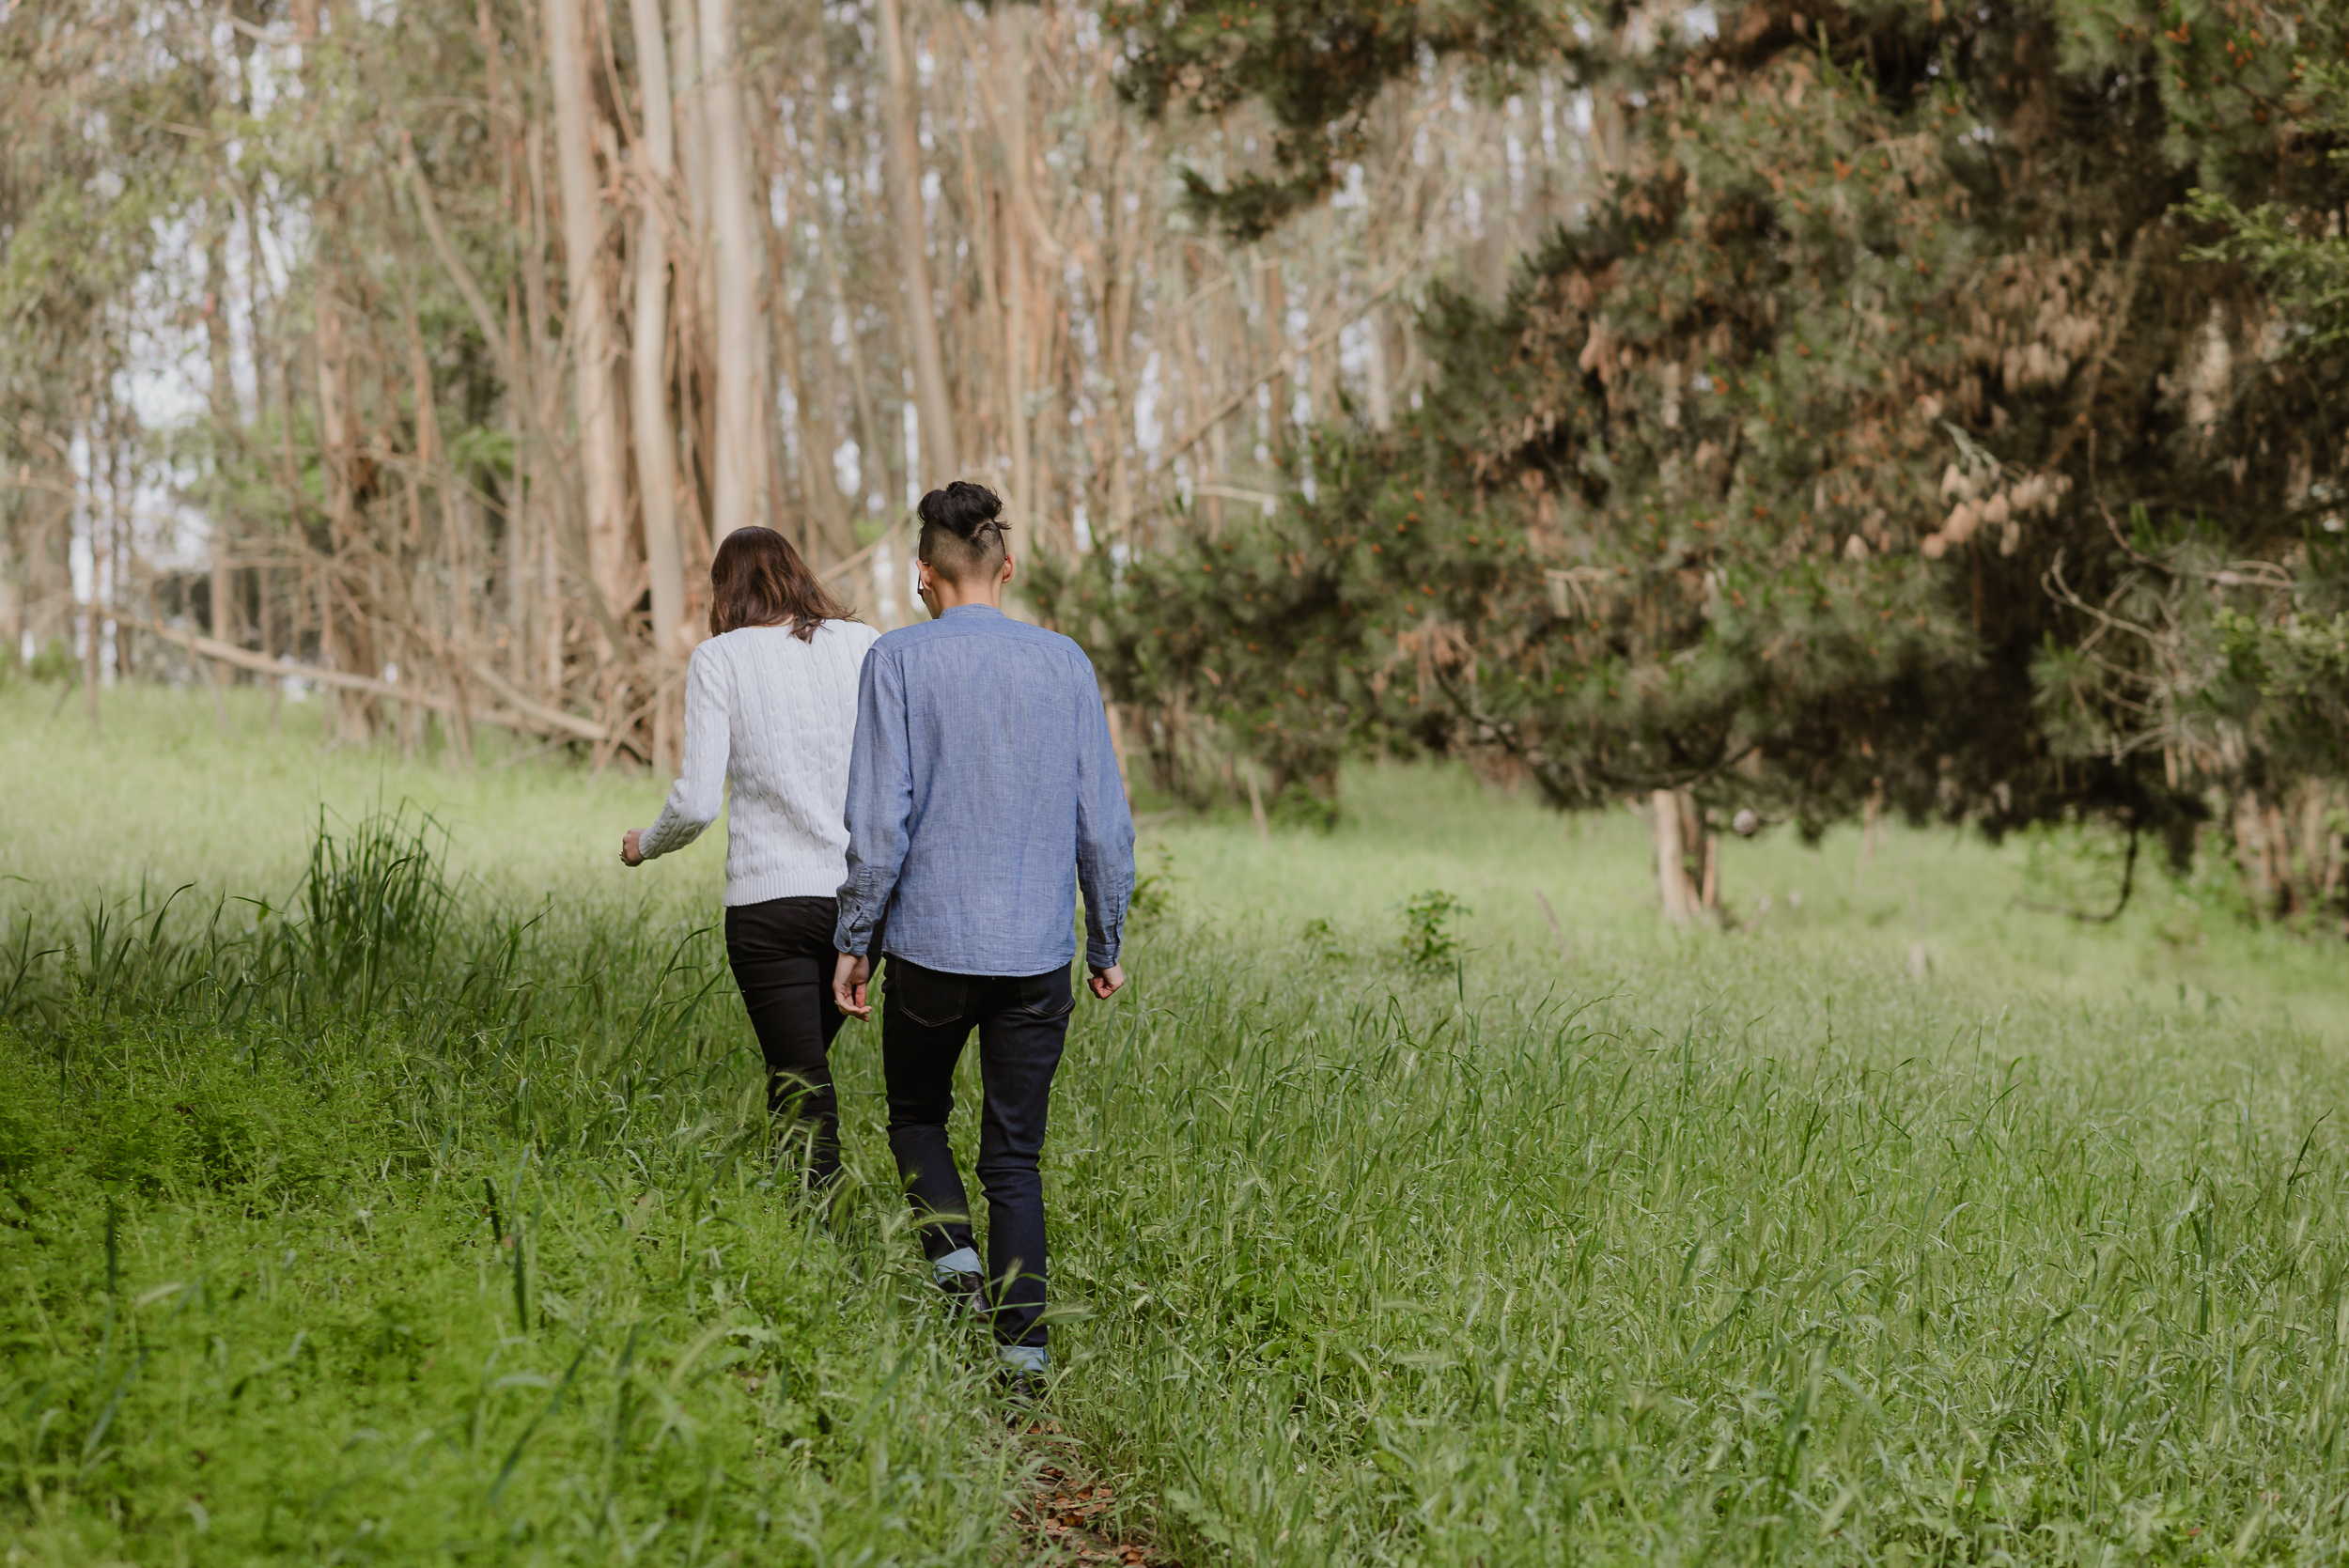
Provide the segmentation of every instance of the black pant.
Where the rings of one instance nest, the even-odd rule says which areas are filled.
[[[724,929],[728,956],[769,1070],[769,1110],[778,1117],[795,1116],[806,1122],[811,1138],[809,1178],[812,1185],[826,1186],[839,1174],[838,1103],[828,1062],[828,1049],[843,1020],[831,991],[836,900],[829,897],[794,897],[727,908]]]
[[[1044,1323],[1046,1236],[1038,1158],[1045,1137],[1049,1098],[1074,1001],[1068,970],[1022,978],[964,976],[928,970],[892,955],[886,964],[882,1043],[892,1151],[916,1216],[926,1254],[933,1261],[973,1243],[967,1197],[948,1144],[954,1069],[973,1024],[979,1030],[983,1104],[977,1172],[990,1213],[986,1271],[995,1332],[1002,1343],[1042,1347],[1048,1339]]]

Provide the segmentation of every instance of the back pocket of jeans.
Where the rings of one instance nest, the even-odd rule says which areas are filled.
[[[1031,983],[1033,989],[1023,986],[1023,994],[1004,1011],[1018,1016],[1046,1021],[1066,1016],[1075,1006],[1075,993],[1066,975],[1055,977],[1048,974]]]
[[[945,1027],[965,1017],[966,985],[964,978],[910,967],[902,968],[893,959],[885,975],[888,997],[910,1020],[924,1028]]]

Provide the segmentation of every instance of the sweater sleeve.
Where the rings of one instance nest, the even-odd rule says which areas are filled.
[[[730,752],[731,680],[729,672],[713,640],[694,649],[687,677],[683,768],[655,823],[640,834],[639,851],[647,860],[690,845],[716,819],[721,810]]]

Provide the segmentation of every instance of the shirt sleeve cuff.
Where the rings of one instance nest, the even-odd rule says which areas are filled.
[[[833,939],[835,951],[841,954],[860,956],[867,955],[873,933],[872,923],[853,914],[845,912],[836,923]]]

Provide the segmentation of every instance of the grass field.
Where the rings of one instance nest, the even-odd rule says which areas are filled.
[[[1729,846],[1730,931],[1663,932],[1628,815],[1569,826],[1451,771],[1394,768],[1349,775],[1346,819],[1328,837],[1145,812],[1144,862],[1172,897],[1130,948],[1131,991],[1079,1013],[1046,1160],[1055,1224],[1056,1416],[1128,1511],[1122,1527],[1180,1563],[2341,1561],[2349,1555],[2349,1181],[2336,1110],[2349,1087],[2337,946],[2241,927],[2214,889],[2149,878],[2123,920],[2090,929],[2020,904],[2103,897],[2107,873],[2066,839],[1993,849],[1947,832]],[[659,799],[656,781],[525,764],[479,771],[317,748],[311,709],[235,706],[226,738],[202,697],[111,692],[100,735],[20,689],[0,694],[0,1528],[9,1562],[1006,1562],[1041,1549],[1010,1520],[1042,1450],[1004,1434],[977,1346],[933,1310],[887,1173],[873,1034],[851,1024],[838,1052],[853,1185],[828,1217],[793,1199],[759,1115],[748,1033],[712,939],[720,845],[628,874],[612,850]],[[1398,908],[1438,887],[1467,903],[1448,961],[1404,962]]]

